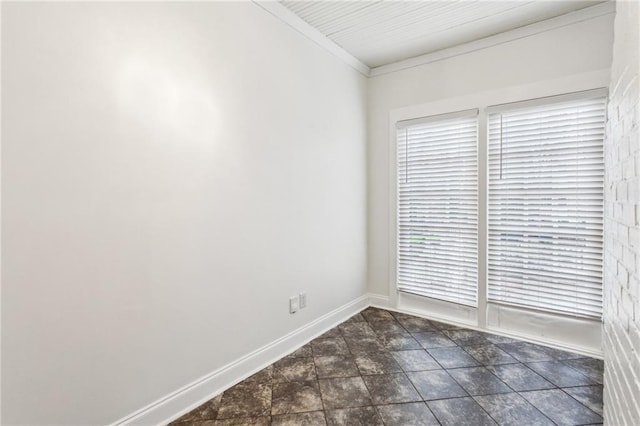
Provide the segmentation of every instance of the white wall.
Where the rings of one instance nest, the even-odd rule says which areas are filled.
[[[365,293],[366,289],[366,174],[365,169],[366,79],[253,3],[6,3],[2,4],[2,275],[2,424],[104,424],[120,418]],[[308,308],[292,316],[288,312],[288,297],[303,290],[308,292]]]
[[[600,77],[607,75],[611,60],[612,26],[613,14],[600,17],[462,55],[419,66],[374,77],[369,79],[368,148],[368,282],[371,293],[388,295],[390,259],[395,249],[390,242],[390,169],[393,160],[389,154],[389,115],[391,111],[425,105],[424,110],[433,110],[432,105],[440,101],[453,107],[461,105],[465,102],[455,102],[456,97],[474,98],[491,105],[491,94],[500,91],[502,98],[510,97],[519,100],[547,95],[558,87],[560,92],[590,88],[580,86],[581,82],[601,82],[604,87],[608,81]],[[438,113],[452,112],[444,110]]]
[[[640,7],[638,2],[617,2],[611,76],[611,87],[605,148],[605,232],[604,317],[605,363],[604,416],[606,424],[620,426],[634,426],[640,424],[640,89],[640,33]]]

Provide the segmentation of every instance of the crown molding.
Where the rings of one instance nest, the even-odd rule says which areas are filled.
[[[446,59],[480,50],[567,26],[590,20],[602,16],[615,13],[615,2],[609,1],[603,3],[525,26],[463,44],[408,59],[377,67],[371,69],[369,74],[370,78]]]
[[[326,50],[365,76],[369,76],[370,72],[370,68],[324,35],[286,7],[277,1],[267,1],[251,0],[256,4],[300,33]]]

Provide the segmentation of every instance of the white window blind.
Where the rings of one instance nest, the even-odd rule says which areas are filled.
[[[397,284],[398,290],[465,305],[476,306],[477,294],[477,110],[400,123],[397,131],[398,167],[398,259]]]
[[[603,191],[603,144],[605,120],[605,97],[567,101],[488,114],[489,168],[488,219],[488,300],[495,302],[584,317],[600,317],[602,310]]]

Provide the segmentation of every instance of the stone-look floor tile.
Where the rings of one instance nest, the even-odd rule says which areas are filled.
[[[405,317],[401,318],[398,318],[398,322],[408,331],[412,333],[416,332],[420,332],[439,331],[434,326],[431,321],[424,318],[416,317]]]
[[[488,366],[487,368],[515,391],[539,390],[544,389],[550,389],[556,387],[554,385],[523,364],[505,364],[507,365]]]
[[[362,316],[368,321],[373,321],[379,319],[395,319],[390,312],[382,309],[370,307],[361,312]]]
[[[378,339],[374,337],[357,337],[345,337],[345,340],[351,353],[355,355],[365,353],[370,353],[375,352],[386,351],[386,349]]]
[[[565,364],[573,368],[577,371],[588,377],[595,383],[599,384],[603,384],[603,378],[604,364],[602,360],[591,358],[580,358],[582,359],[569,360],[565,361]]]
[[[250,384],[271,384],[272,379],[273,375],[273,364],[256,373],[246,379],[237,385]]]
[[[344,378],[322,379],[319,382],[322,398],[326,409],[333,409],[366,406],[372,405],[370,395],[363,381],[362,377],[353,377],[351,378]]]
[[[413,385],[403,373],[392,374],[364,376],[363,379],[369,391],[372,400],[375,405],[421,401],[421,397],[416,391]]]
[[[456,343],[447,337],[441,332],[418,332],[413,334],[413,336],[423,348],[428,349],[432,348],[447,347],[452,347],[456,346]]]
[[[211,423],[205,423],[197,424],[197,426],[267,426],[271,425],[270,418],[271,417],[264,416],[260,417],[238,418],[219,420]]]
[[[357,323],[342,324],[338,326],[343,336],[347,337],[356,336],[362,336],[377,337],[373,330],[367,322],[355,322]]]
[[[384,335],[403,334],[407,332],[397,321],[393,320],[376,320],[374,321],[370,321],[369,325],[374,332],[379,335]]]
[[[433,348],[426,351],[443,367],[447,369],[450,368],[458,368],[479,366],[478,362],[460,347],[452,347],[448,348]]]
[[[378,352],[374,353],[357,355],[355,359],[360,374],[365,375],[389,374],[390,373],[401,372],[402,370],[391,354],[386,352]]]
[[[467,397],[465,398],[459,398],[430,401],[427,404],[438,420],[444,426],[496,426],[495,421],[471,398]]]
[[[217,416],[219,410],[220,404],[222,398],[222,394],[220,394],[186,414],[171,423],[171,425],[177,425],[181,423],[193,423],[202,421],[207,420],[215,420]]]
[[[592,358],[580,358],[582,359],[570,360],[566,363],[570,364],[576,368],[579,366],[583,368],[592,370],[600,375],[602,375],[604,371],[604,361],[600,359]]]
[[[424,350],[418,350],[396,351],[394,352],[390,353],[403,370],[407,372],[414,371],[420,371],[441,369],[440,365]]]
[[[588,385],[595,384],[592,380],[577,371],[564,363],[560,361],[548,361],[546,362],[541,362],[527,363],[526,365],[552,383],[559,387],[567,387]]]
[[[317,337],[317,339],[336,338],[342,337],[342,333],[341,332],[340,327],[334,327],[321,335]],[[340,325],[347,325],[344,323]],[[356,323],[351,323],[354,324],[358,324]]]
[[[403,313],[402,312],[390,311],[392,315],[394,318],[395,319],[399,321],[401,319],[415,318],[415,316]]]
[[[360,313],[357,314],[351,317],[342,323],[342,324],[358,322],[364,322],[365,320],[365,318]]]
[[[439,426],[438,422],[424,402],[409,403],[386,405],[376,407],[383,421],[386,426]]]
[[[315,381],[307,382],[290,382],[274,384],[271,408],[271,415],[307,412],[322,410],[323,406],[317,382]]]
[[[284,358],[273,364],[273,383],[296,381],[310,381],[316,379],[316,372],[313,358]]]
[[[306,344],[288,355],[287,354],[287,358],[305,357],[309,357],[313,356],[313,354],[312,349],[310,344]]]
[[[313,356],[345,355],[350,355],[349,349],[344,338],[340,337],[341,338],[336,338],[316,339],[311,342],[311,346],[313,351]]]
[[[546,347],[545,349],[550,356],[557,360],[567,360],[582,359],[586,356],[572,352],[554,348]]]
[[[316,370],[318,378],[352,377],[360,375],[354,359],[350,356],[323,356],[314,358],[316,367]]]
[[[421,349],[422,347],[409,333],[405,331],[404,333],[392,334],[378,334],[378,338],[379,340],[387,350],[397,351],[398,350],[402,350]]]
[[[465,328],[459,326],[447,323],[445,323],[437,321],[432,321],[432,325],[439,330],[461,330]]]
[[[507,394],[500,394],[480,396],[473,397],[476,401],[495,421],[502,426],[554,426],[554,423],[546,417],[525,399],[516,393],[511,393]]]
[[[489,365],[496,365],[503,364],[518,363],[517,360],[493,344],[483,344],[485,345],[471,346],[465,346],[462,348],[480,363],[486,366]]]
[[[497,335],[497,334],[486,333],[485,336],[486,340],[494,344],[512,343],[516,343],[520,341],[517,340],[506,336]]]
[[[292,414],[288,414],[272,416],[271,426],[325,426],[326,424],[325,416],[323,411],[318,411],[314,412],[309,412]]]
[[[522,392],[520,395],[528,401],[544,414],[560,426],[580,425],[601,422],[602,418],[598,415],[559,389],[546,390]]]
[[[481,345],[489,342],[485,338],[485,333],[473,330],[457,329],[459,330],[443,330],[442,333],[452,340],[457,344],[461,346]]]
[[[406,374],[414,385],[424,400],[431,400],[469,396],[445,370],[435,370],[433,371],[411,372]]]
[[[218,420],[242,417],[255,417],[268,416],[270,413],[272,392],[271,385],[263,383],[241,383],[229,389],[223,393],[217,418]]]
[[[555,360],[544,347],[526,342],[518,342],[514,343],[501,343],[496,345],[516,359],[521,362],[529,362],[550,361]]]
[[[374,407],[368,406],[369,407],[348,408],[344,409],[332,410],[326,412],[327,422],[328,426],[383,426],[382,420]]]
[[[601,416],[603,415],[603,385],[594,385],[590,386],[572,387],[562,389],[581,403],[593,411]]]
[[[471,368],[464,368],[448,370],[448,372],[471,396],[479,395],[483,395],[512,392],[512,390],[488,370],[484,367],[473,367]]]
[[[371,317],[365,320],[371,325],[376,323],[380,324],[385,322],[393,324],[400,325],[399,324],[395,317],[393,317],[390,312],[388,313],[392,316],[379,317]]]

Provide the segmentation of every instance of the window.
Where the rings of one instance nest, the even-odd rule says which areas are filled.
[[[477,110],[473,110],[399,123],[397,130],[398,186],[398,252],[397,287],[401,291],[471,306],[477,306],[477,175]]]
[[[543,105],[488,111],[488,301],[578,316],[600,318],[602,309],[603,191],[603,143],[605,119],[605,97],[561,101]]]

